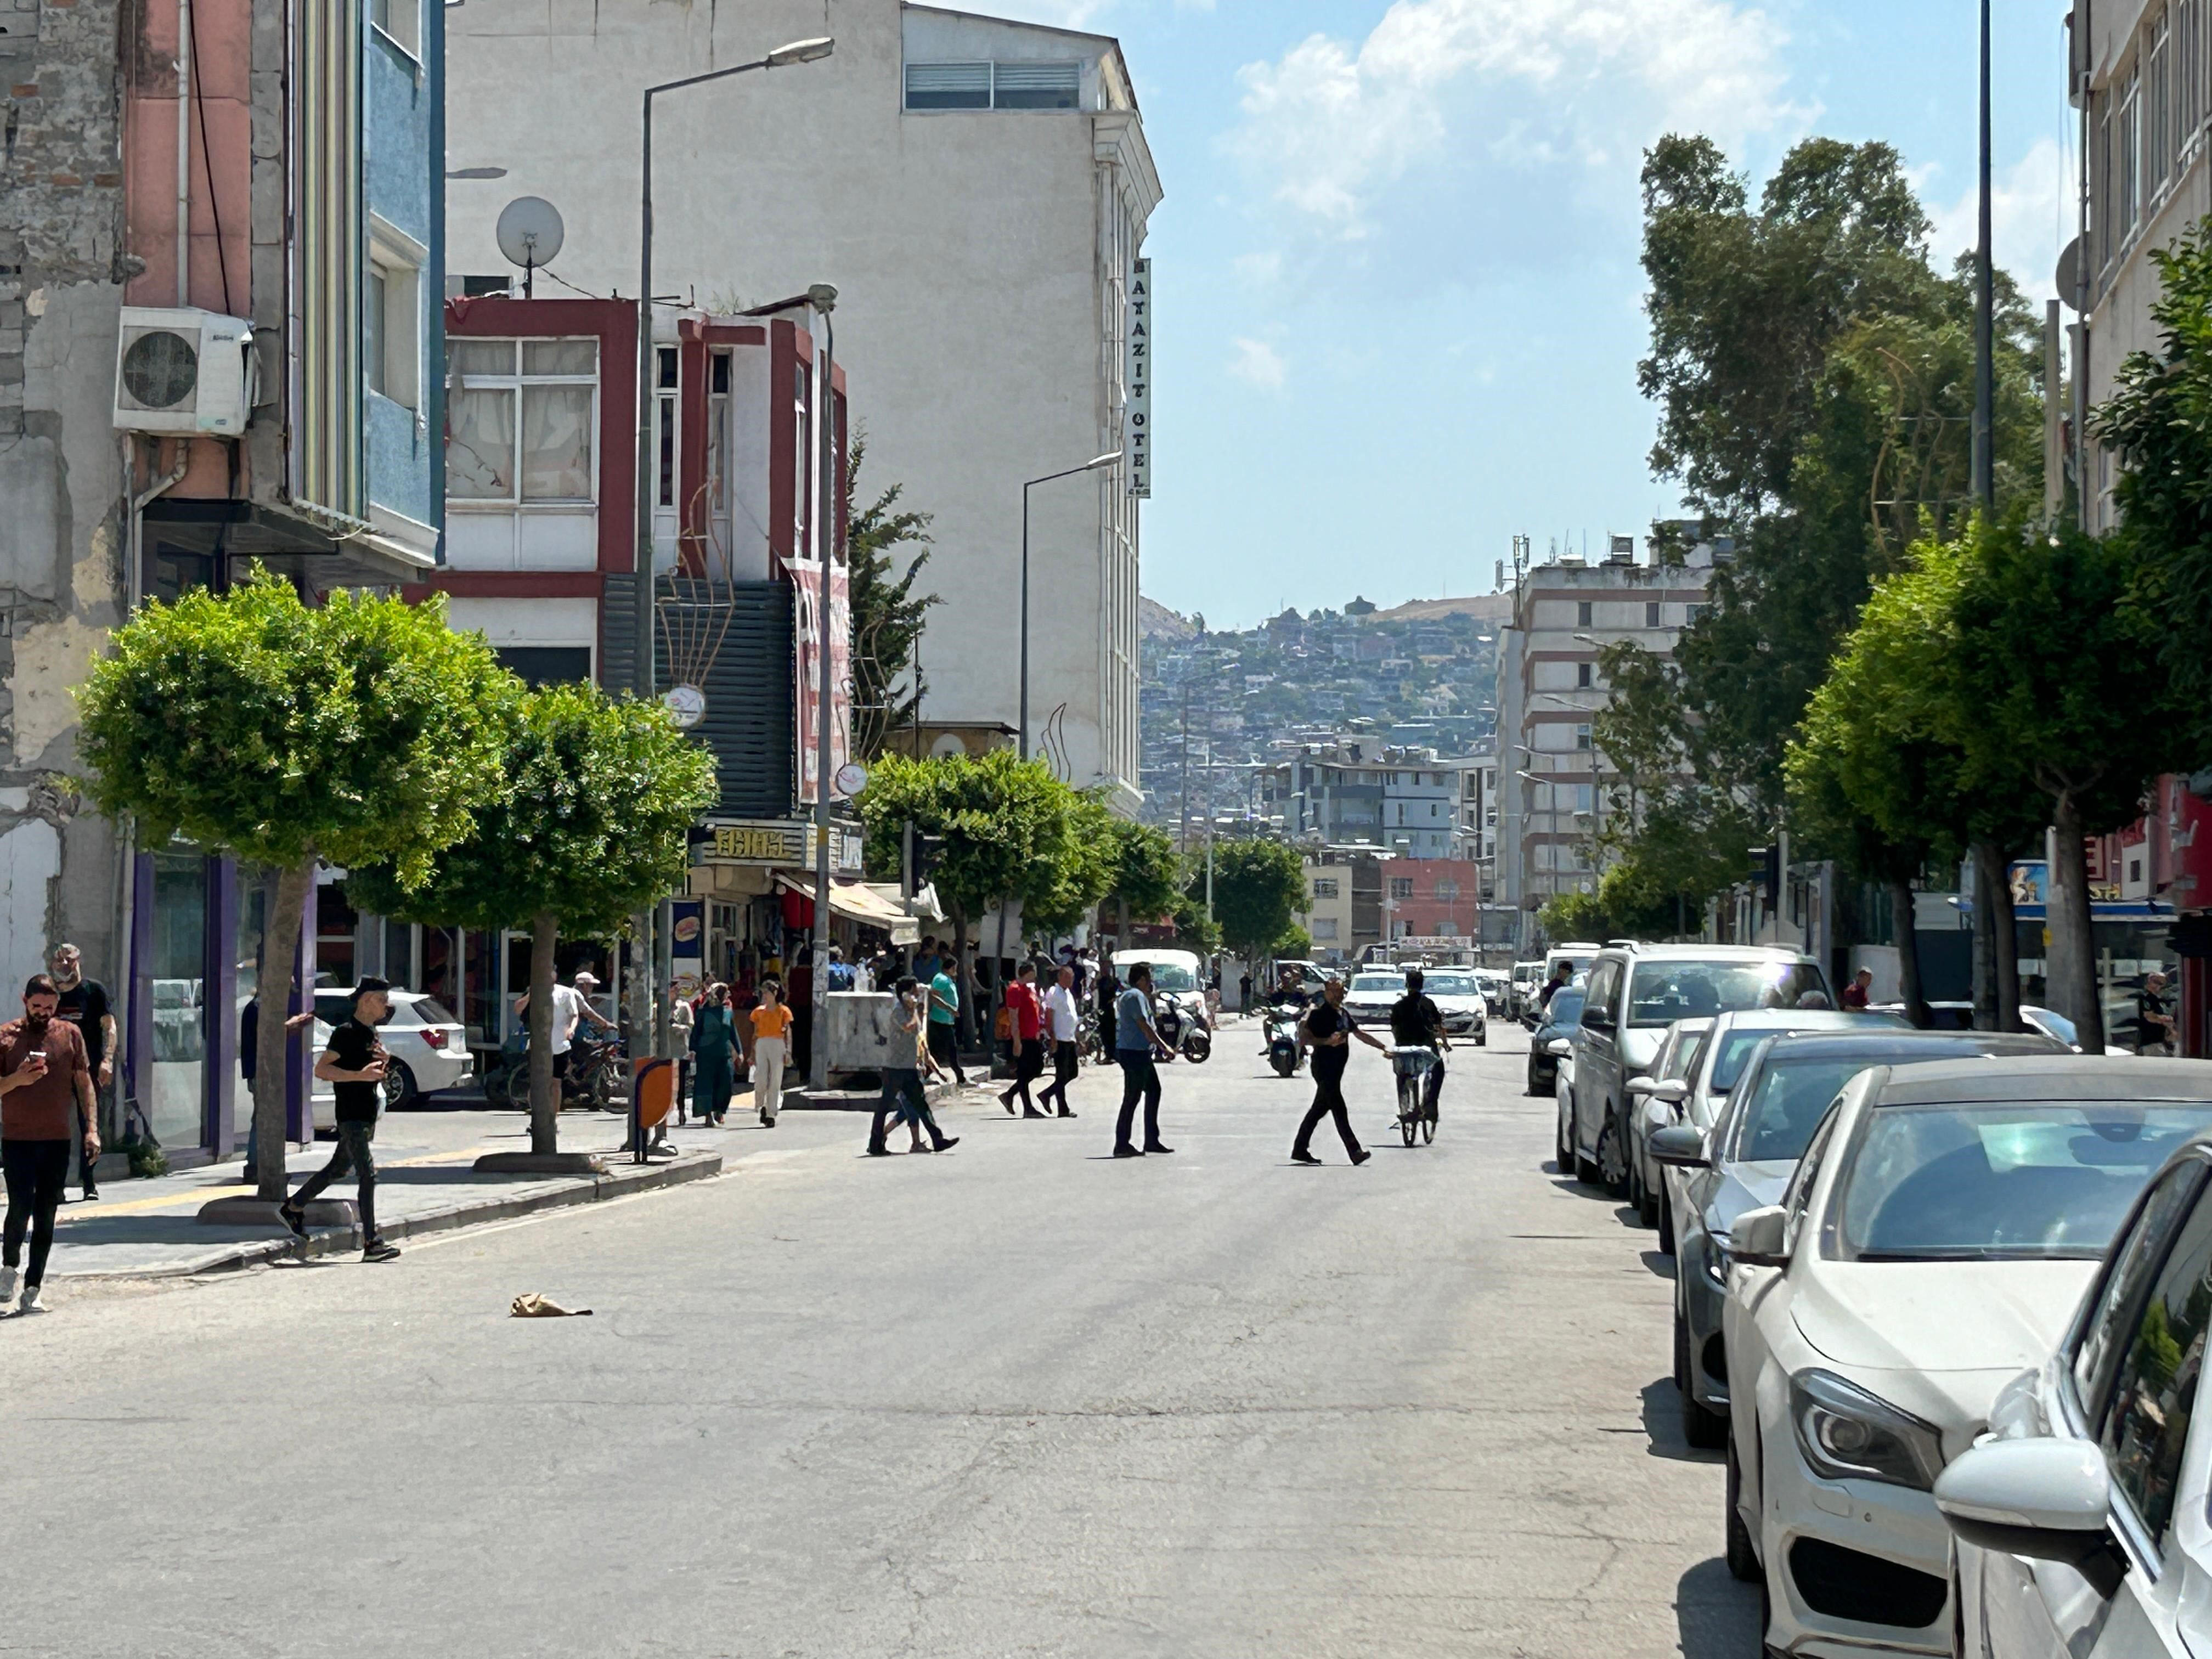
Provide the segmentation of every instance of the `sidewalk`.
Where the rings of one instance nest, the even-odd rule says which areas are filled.
[[[482,1153],[527,1150],[529,1127],[522,1113],[485,1109],[478,1100],[386,1115],[375,1140],[380,1231],[393,1241],[716,1176],[724,1167],[718,1139],[696,1129],[671,1133],[680,1155],[637,1166],[623,1149],[628,1118],[600,1113],[564,1112],[558,1126],[562,1150],[601,1152],[607,1170],[605,1175],[550,1176],[479,1173],[471,1167]],[[305,1248],[280,1227],[211,1225],[195,1219],[200,1206],[215,1198],[252,1195],[234,1161],[151,1180],[109,1180],[96,1203],[70,1202],[60,1210],[49,1279],[181,1276],[234,1270],[291,1255],[334,1254],[361,1249],[356,1228],[318,1230]],[[329,1160],[333,1144],[319,1141],[312,1149],[291,1151],[287,1164],[294,1188]],[[356,1192],[349,1177],[331,1187],[328,1198],[350,1200]]]

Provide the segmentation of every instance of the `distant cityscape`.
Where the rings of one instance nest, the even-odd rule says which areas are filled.
[[[1511,594],[1414,601],[1386,611],[1356,595],[1340,609],[1287,610],[1255,628],[1237,631],[1209,630],[1202,616],[1184,617],[1148,599],[1142,601],[1142,781],[1148,817],[1167,825],[1268,817],[1264,773],[1302,750],[1346,738],[1367,739],[1376,747],[1430,750],[1446,760],[1488,752],[1494,739],[1498,643],[1511,613]]]

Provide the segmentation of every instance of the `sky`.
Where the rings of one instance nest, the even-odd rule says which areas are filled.
[[[1279,610],[1489,592],[1515,533],[1576,551],[1678,510],[1676,494],[1649,471],[1655,413],[1635,384],[1645,346],[1638,175],[1644,148],[1668,130],[1711,134],[1758,185],[1791,143],[1810,133],[1897,145],[1937,227],[1932,246],[1944,264],[1974,239],[1976,6],[1966,0],[969,0],[975,9],[1116,34],[1125,49],[1166,197],[1149,226],[1155,302],[1155,492],[1143,510],[1144,592],[1215,628],[1247,626]],[[1995,252],[2039,304],[2072,228],[2075,129],[2064,100],[2063,0],[1996,0],[1993,119]]]

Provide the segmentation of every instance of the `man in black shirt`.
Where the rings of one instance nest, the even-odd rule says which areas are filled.
[[[1425,976],[1420,969],[1410,969],[1405,975],[1406,994],[1392,1006],[1389,1018],[1395,1042],[1401,1048],[1426,1047],[1437,1051],[1438,1058],[1428,1071],[1424,1104],[1430,1115],[1434,1116],[1445,1072],[1441,1053],[1449,1048],[1440,1010],[1424,992]]]
[[[1348,1041],[1352,1036],[1379,1050],[1386,1047],[1361,1030],[1341,1008],[1345,990],[1342,981],[1330,979],[1324,987],[1322,998],[1313,1006],[1302,1024],[1302,1032],[1312,1048],[1312,1068],[1316,1087],[1315,1099],[1298,1130],[1291,1155],[1293,1162],[1311,1165],[1322,1162],[1309,1150],[1312,1134],[1324,1115],[1332,1115],[1352,1164],[1362,1164],[1373,1155],[1359,1145],[1350,1124],[1340,1083],[1348,1060]]]
[[[95,1113],[112,1079],[116,1042],[116,1026],[106,987],[82,978],[81,952],[73,943],[58,944],[50,954],[50,972],[58,991],[56,1017],[76,1026],[84,1046],[92,1078]],[[81,1161],[82,1194],[85,1202],[98,1198],[94,1161]],[[100,1127],[96,1121],[82,1124],[81,1135],[96,1135]]]
[[[380,1108],[387,1056],[374,1029],[389,1016],[388,981],[372,976],[362,979],[353,992],[350,1017],[334,1029],[313,1074],[333,1085],[337,1146],[331,1162],[278,1209],[281,1220],[300,1238],[306,1240],[305,1206],[351,1168],[358,1171],[358,1208],[366,1261],[386,1262],[400,1254],[379,1234],[374,1218],[375,1167],[370,1146]]]
[[[2163,994],[2166,981],[2164,974],[2154,972],[2148,975],[2136,999],[2137,1053],[2141,1054],[2170,1056],[2175,1052],[2173,1020]]]

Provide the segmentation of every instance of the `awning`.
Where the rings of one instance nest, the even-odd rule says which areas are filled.
[[[887,932],[895,944],[906,945],[919,942],[919,925],[893,902],[887,900],[862,883],[831,878],[831,915]],[[812,876],[776,872],[777,885],[811,900],[815,891]]]

